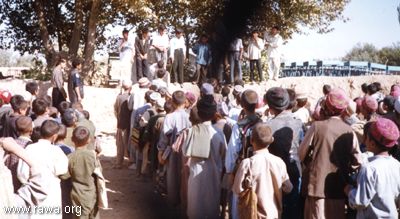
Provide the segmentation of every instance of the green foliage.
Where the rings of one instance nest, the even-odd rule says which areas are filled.
[[[32,79],[42,81],[46,81],[50,80],[52,76],[52,72],[48,70],[46,72],[46,69],[42,62],[38,58],[34,57],[36,58],[33,58],[33,67],[26,71],[23,71],[22,75],[22,79]]]
[[[383,49],[379,50],[378,55],[380,59],[381,63],[383,63],[383,64],[387,63],[387,65],[400,66],[400,43],[398,42],[398,43],[392,45],[392,46],[381,48]]]
[[[243,33],[250,33],[254,28],[262,31],[269,27],[276,25],[282,26],[282,35],[286,38],[290,38],[293,33],[300,33],[303,26],[312,29],[316,29],[322,33],[328,32],[332,30],[329,26],[331,22],[337,19],[346,21],[342,14],[343,9],[350,0],[335,0],[327,1],[311,0],[307,1],[289,0],[282,1],[274,0],[261,0],[261,6],[258,10],[253,12],[253,17],[248,20],[246,29]],[[190,33],[189,38],[192,40],[202,32],[208,32],[214,27],[217,20],[223,16],[225,7],[229,1],[215,0],[168,0],[164,1],[154,0],[140,0],[136,1],[122,0],[129,5],[131,9],[141,14],[145,14],[148,16],[136,17],[131,21],[127,15],[127,22],[142,26],[156,27],[159,23],[163,23],[167,26],[183,28],[186,34]]]
[[[359,43],[351,49],[342,59],[342,60],[347,61],[351,60],[352,61],[361,61],[376,62],[380,62],[380,59],[378,55],[378,49],[372,44],[367,44],[369,43],[361,44]]]
[[[378,63],[397,66],[400,66],[400,41],[391,46],[385,47],[381,49],[377,49],[374,45],[366,43],[367,44],[358,44],[349,51],[341,60],[348,61],[350,60],[355,61],[365,61]]]

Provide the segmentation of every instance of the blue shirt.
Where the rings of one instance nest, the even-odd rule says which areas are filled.
[[[211,61],[211,52],[208,44],[204,44],[198,43],[198,45],[197,43],[193,49],[194,53],[197,55],[196,59],[196,63],[202,65],[208,65]]]
[[[399,202],[400,192],[400,163],[391,156],[382,156],[376,155],[376,156],[369,158],[369,163],[363,164],[359,172],[357,180],[357,187],[352,189],[349,194],[349,203],[351,207],[357,209],[357,219],[366,218],[386,218],[397,219],[398,217],[397,206],[395,205]]]

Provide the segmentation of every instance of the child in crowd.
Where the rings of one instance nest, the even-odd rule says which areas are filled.
[[[95,152],[87,147],[90,140],[90,134],[88,128],[81,126],[79,126],[73,130],[72,140],[75,146],[76,150],[69,155],[68,173],[62,177],[65,179],[70,177],[72,181],[72,185],[71,198],[73,206],[82,206],[82,213],[80,218],[96,218],[98,212],[97,199],[97,195],[95,173],[94,173],[96,168],[100,167],[99,161],[97,160]]]
[[[57,138],[54,145],[60,147],[64,154],[68,156],[70,154],[76,150],[71,146],[65,145],[64,141],[67,133],[66,126],[62,124],[60,124],[60,129],[58,133]],[[62,204],[63,208],[66,206],[71,206],[72,204],[71,200],[70,195],[72,188],[72,184],[71,179],[66,179],[68,180],[62,180],[61,182],[62,200]],[[63,212],[63,219],[67,219],[72,218],[72,215]]]
[[[25,116],[27,113],[29,105],[27,101],[25,101],[23,97],[20,95],[15,95],[11,98],[10,102],[13,112],[11,115],[7,115],[4,120],[3,127],[3,131],[2,135],[0,135],[2,137],[7,137],[18,138],[18,133],[16,127],[16,120],[21,116]]]
[[[75,110],[71,109],[67,109],[63,114],[62,119],[62,123],[66,126],[67,132],[64,142],[66,145],[73,146],[72,137],[73,130],[77,127],[77,124],[76,124],[78,120]]]
[[[300,119],[304,125],[308,125],[308,124],[310,121],[311,117],[309,109],[307,109],[308,99],[308,98],[307,94],[303,93],[297,93],[296,99],[297,103],[297,109],[293,114],[295,117],[296,118]]]
[[[34,100],[32,104],[32,109],[35,114],[35,118],[33,122],[35,128],[36,127],[41,127],[42,123],[47,120],[52,119],[52,118],[48,116],[49,109],[49,105],[48,102],[41,98],[38,98]]]
[[[236,174],[232,190],[238,195],[248,189],[252,189],[257,194],[257,218],[281,218],[282,208],[282,197],[283,193],[289,193],[293,187],[289,179],[289,176],[286,170],[286,166],[282,159],[269,153],[268,147],[274,140],[271,128],[265,124],[261,123],[257,123],[253,129],[251,137],[251,143],[255,151],[252,157],[244,159],[241,163]],[[251,216],[249,215],[243,215],[245,219]],[[239,215],[242,215],[240,207],[239,208]]]
[[[49,113],[48,111],[48,116],[52,119],[56,120],[57,122],[61,123],[60,117],[59,116],[59,112],[57,108],[52,106],[51,105],[48,109]]]
[[[164,78],[166,74],[166,70],[161,68],[156,71],[156,74],[157,78],[152,81],[152,85],[156,85],[158,89],[163,87],[166,88],[167,88],[167,84],[164,80]]]
[[[175,142],[176,138],[181,131],[191,126],[189,119],[189,115],[185,111],[185,107],[186,97],[184,91],[175,91],[172,95],[172,101],[174,108],[174,112],[166,115],[164,121],[162,130],[160,135],[160,139],[158,145],[158,158],[161,164],[167,163],[167,180],[168,200],[171,205],[176,205],[179,201],[180,177],[181,165],[179,162],[179,154],[175,152],[171,151],[171,145]]]
[[[66,145],[64,141],[66,137],[67,133],[67,129],[65,125],[61,124],[60,125],[60,129],[58,133],[57,138],[55,142],[55,145],[61,148],[65,155],[69,155],[71,153],[75,150],[72,145]]]
[[[32,82],[28,82],[25,86],[25,92],[23,94],[24,99],[29,103],[29,106],[31,106],[32,102],[36,99],[39,93],[39,86],[37,82],[33,81]]]
[[[27,215],[11,215],[2,209],[6,207],[16,208],[17,207],[31,207],[42,203],[47,196],[48,191],[48,187],[51,183],[44,176],[38,165],[37,161],[31,158],[28,153],[23,149],[11,138],[0,138],[0,157],[4,157],[4,153],[7,152],[15,155],[28,164],[30,175],[27,181],[17,192],[13,193],[11,174],[9,170],[5,167],[3,162],[0,162],[0,199],[0,218],[21,218],[30,217]]]
[[[25,150],[31,158],[39,162],[42,168],[43,175],[50,184],[47,189],[48,189],[47,197],[40,206],[61,206],[62,202],[60,182],[59,176],[65,174],[68,170],[68,159],[59,147],[57,147],[52,144],[56,139],[60,128],[57,122],[50,120],[46,120],[42,125],[40,129],[41,139],[36,143],[28,145]],[[23,185],[27,183],[30,176],[30,167],[24,162],[20,161],[18,165],[18,177]],[[61,218],[61,215],[52,215],[54,219]],[[42,215],[32,215],[31,218],[37,218]]]
[[[32,143],[30,136],[32,134],[33,128],[32,121],[30,117],[24,116],[20,116],[16,121],[16,126],[19,137],[15,140],[20,147],[24,149],[25,149],[28,144]],[[21,184],[17,177],[17,171],[18,163],[19,159],[17,155],[13,154],[10,154],[9,158],[6,160],[5,164],[10,170],[12,174],[13,183],[14,187],[14,192],[16,192],[21,186]]]
[[[389,154],[389,150],[396,146],[399,138],[399,131],[395,123],[390,120],[379,117],[376,121],[371,122],[365,134],[366,138],[365,143],[367,146],[367,150],[373,153],[373,157],[368,158],[368,162],[362,165],[357,178],[357,183],[354,187],[349,185],[345,187],[345,193],[349,196],[349,205],[357,210],[357,218],[398,218],[397,204],[400,196],[400,163]]]

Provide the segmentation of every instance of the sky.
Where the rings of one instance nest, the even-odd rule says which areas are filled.
[[[340,21],[335,21],[330,25],[335,29],[331,32],[326,34],[319,34],[315,31],[309,31],[307,35],[294,34],[282,48],[283,56],[285,61],[295,61],[300,62],[317,59],[328,60],[340,59],[358,43],[371,43],[379,48],[391,45],[396,42],[400,42],[400,24],[398,18],[397,8],[400,4],[400,0],[352,0],[346,7],[343,14],[350,20],[346,22]]]

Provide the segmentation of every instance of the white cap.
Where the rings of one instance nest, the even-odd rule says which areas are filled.
[[[161,94],[157,92],[153,92],[152,94],[151,92],[150,99],[153,101],[159,101],[157,100],[161,99]]]
[[[164,110],[164,106],[165,102],[166,102],[164,98],[161,98],[157,100],[155,106],[157,110]]]
[[[126,89],[133,87],[132,86],[132,81],[129,79],[126,79],[122,80],[122,87]]]
[[[296,99],[307,99],[308,97],[307,93],[300,91],[297,92],[296,90]]]

